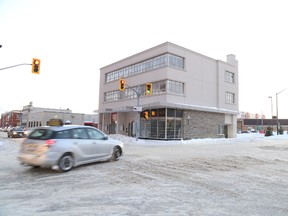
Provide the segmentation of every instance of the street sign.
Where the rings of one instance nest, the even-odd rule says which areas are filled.
[[[138,107],[134,106],[133,109],[133,111],[140,112],[142,112],[142,107]]]

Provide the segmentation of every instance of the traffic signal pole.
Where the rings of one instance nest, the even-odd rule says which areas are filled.
[[[131,89],[136,93],[137,97],[137,105],[135,106],[139,107],[140,105],[140,96],[146,91],[144,90],[140,92],[140,85],[137,86],[137,92],[136,90],[125,83],[126,86]],[[140,113],[142,112],[138,111],[137,112],[136,127],[136,141],[138,141],[140,129]]]
[[[126,86],[130,89],[131,89],[136,93],[137,97],[137,105],[136,105],[138,109],[137,110],[136,128],[136,141],[138,141],[140,130],[140,114],[141,112],[139,107],[140,105],[140,97],[145,91],[146,93],[146,95],[152,95],[152,83],[146,83],[146,85],[143,91],[140,92],[140,85],[137,86],[137,91],[133,88],[126,84],[126,83],[125,79],[121,78],[120,80],[119,78],[119,90],[121,91],[125,91]],[[141,109],[142,111],[142,108]]]
[[[0,68],[0,70],[3,70],[15,67],[25,65],[31,65],[33,64],[24,63],[23,64],[19,64],[7,67],[3,68]]]

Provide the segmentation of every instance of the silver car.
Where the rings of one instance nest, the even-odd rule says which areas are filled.
[[[75,125],[65,125],[63,126],[47,126],[34,129],[22,143],[18,158],[23,165],[27,165],[35,167],[52,167],[53,169],[57,169],[63,172],[66,172],[77,166],[90,163],[102,161],[117,161],[123,154],[123,142],[109,138],[109,137],[95,127]]]

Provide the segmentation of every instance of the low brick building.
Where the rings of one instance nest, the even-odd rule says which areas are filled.
[[[253,130],[258,131],[263,130],[263,131],[268,127],[272,127],[273,129],[273,131],[277,131],[277,119],[238,119],[237,122],[237,128],[238,132],[244,131],[248,131]],[[284,131],[288,131],[288,119],[278,119],[278,125],[279,125],[278,129],[281,127]]]
[[[22,113],[20,110],[11,110],[13,111],[6,112],[1,114],[0,127],[1,128],[13,127],[20,126],[21,123]]]

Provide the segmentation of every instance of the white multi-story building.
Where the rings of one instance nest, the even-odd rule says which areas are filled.
[[[141,138],[162,139],[184,139],[214,137],[235,137],[237,130],[238,98],[238,62],[232,54],[227,56],[227,62],[216,60],[169,42],[167,42],[104,67],[100,69],[99,123],[99,128],[105,132],[110,134],[117,133]],[[152,95],[145,95],[145,87],[147,83],[152,83]],[[125,79],[125,91],[119,91],[119,79]],[[137,112],[132,109],[136,107],[141,107],[143,112]],[[137,122],[140,122],[137,127]]]

